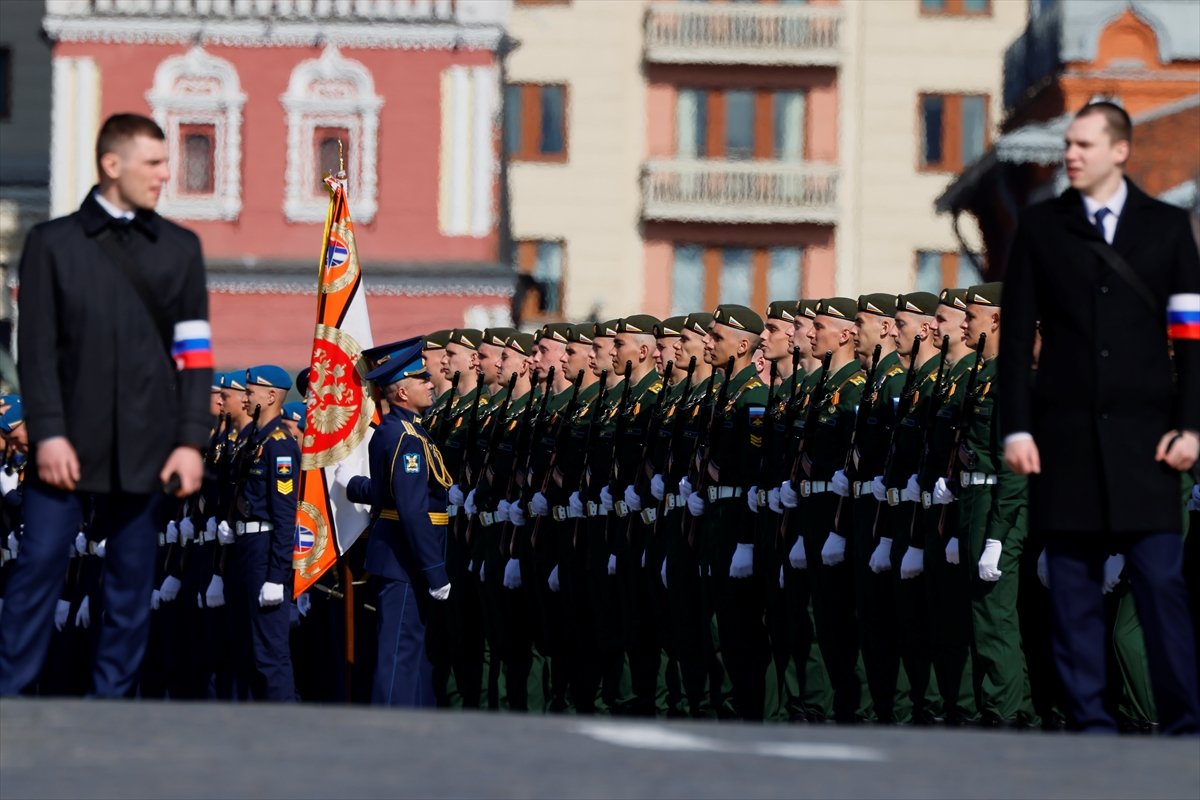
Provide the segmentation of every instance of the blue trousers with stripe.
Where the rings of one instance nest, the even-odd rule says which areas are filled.
[[[411,583],[375,577],[378,624],[378,655],[372,691],[372,704],[405,707],[432,707],[436,704],[433,688],[433,668],[425,649],[426,617],[429,597],[419,597]]]

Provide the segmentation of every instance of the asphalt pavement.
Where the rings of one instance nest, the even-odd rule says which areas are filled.
[[[1200,740],[904,728],[764,725],[450,712],[418,712],[357,707],[249,705],[18,699],[0,701],[0,798],[250,798],[254,800],[352,797],[487,798],[859,798],[1200,798]]]

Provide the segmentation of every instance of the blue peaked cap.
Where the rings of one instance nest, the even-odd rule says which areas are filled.
[[[12,432],[12,429],[15,425],[23,420],[23,404],[20,397],[13,395],[7,395],[2,399],[9,404],[9,408],[0,417],[0,430],[7,434]]]
[[[306,417],[306,406],[305,402],[299,401],[294,401],[283,404],[282,409],[282,413],[284,418],[298,423],[301,430],[305,429]]]
[[[247,369],[245,373],[245,380],[246,386],[255,385],[287,391],[292,388],[293,380],[290,374],[280,367],[273,365],[261,365]]]
[[[408,377],[421,377],[429,375],[422,355],[423,337],[414,337],[371,349],[363,354],[374,367],[365,377],[382,387]]]

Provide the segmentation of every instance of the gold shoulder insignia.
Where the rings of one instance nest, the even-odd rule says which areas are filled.
[[[271,435],[272,440],[284,440],[288,434],[281,430],[277,429],[278,430],[273,431]]]
[[[750,378],[745,385],[745,390],[752,390],[766,385],[762,381],[757,375]]]
[[[863,373],[859,372],[851,376],[848,382],[856,386],[861,386],[866,383],[866,379]]]
[[[891,378],[904,372],[903,368],[898,365],[893,365],[888,371],[886,375],[887,378]]]
[[[647,390],[648,393],[657,394],[662,390],[663,386],[663,382],[659,380],[650,385]]]
[[[406,420],[402,420],[402,424],[405,434],[419,437],[419,434],[416,429],[411,423]]]

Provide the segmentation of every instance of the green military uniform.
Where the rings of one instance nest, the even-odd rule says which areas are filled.
[[[456,394],[455,386],[451,385],[434,399],[434,403],[422,416],[423,426],[432,435],[442,423],[445,411]],[[431,370],[437,370],[435,360],[440,358],[441,354],[450,339],[453,329],[445,329],[423,336],[422,354],[427,364],[431,364]]]

